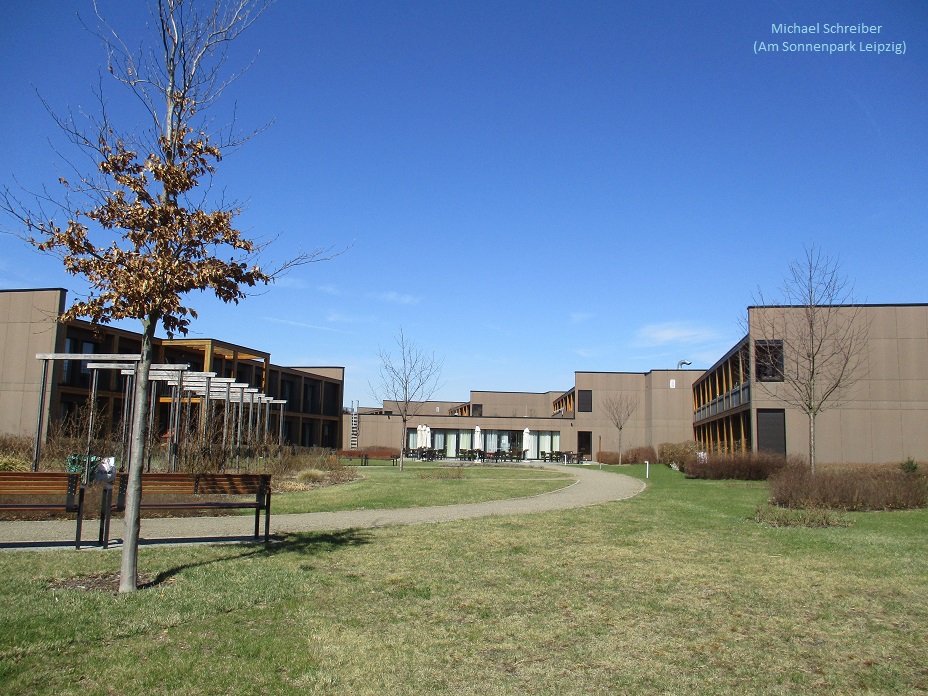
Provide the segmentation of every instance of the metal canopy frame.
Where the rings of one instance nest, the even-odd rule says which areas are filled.
[[[169,443],[168,465],[172,470],[177,471],[178,452],[183,444],[180,437],[184,401],[186,397],[188,423],[194,399],[200,400],[200,438],[205,441],[205,431],[215,403],[223,401],[222,456],[225,461],[230,451],[230,442],[234,442],[236,468],[239,468],[244,438],[250,460],[253,442],[268,445],[272,406],[279,406],[278,453],[282,457],[283,429],[286,400],[273,398],[248,385],[231,378],[217,377],[215,372],[191,372],[189,364],[168,364],[151,364],[149,371],[149,380],[156,383],[152,390],[148,429],[153,432],[157,384],[162,383],[170,388]],[[73,360],[87,363],[86,367],[91,371],[90,412],[84,463],[90,462],[93,438],[95,404],[97,399],[99,371],[117,371],[127,378],[124,385],[121,442],[121,470],[131,453],[130,427],[135,405],[131,395],[138,376],[138,365],[142,356],[135,354],[64,353],[38,353],[35,357],[43,363],[32,471],[38,471],[41,452],[41,436],[45,418],[46,393],[48,388],[49,365],[57,361]],[[149,447],[147,467],[151,467],[151,447]],[[85,466],[85,481],[89,474],[90,466]]]

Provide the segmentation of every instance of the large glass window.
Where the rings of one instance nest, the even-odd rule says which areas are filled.
[[[578,390],[577,395],[577,408],[578,412],[584,412],[591,413],[593,408],[592,390]]]
[[[769,382],[776,382],[783,381],[784,366],[783,343],[779,340],[764,340],[755,342],[755,376],[758,381]]]

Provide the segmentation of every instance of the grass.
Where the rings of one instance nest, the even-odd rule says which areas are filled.
[[[129,596],[59,587],[69,579],[118,571],[119,553],[94,551],[10,552],[0,554],[3,589],[0,610],[0,690],[4,693],[242,693],[361,694],[822,693],[910,693],[928,690],[928,533],[928,510],[847,514],[854,524],[846,528],[769,527],[753,522],[756,507],[767,502],[767,486],[761,482],[685,480],[682,475],[655,465],[648,490],[632,500],[571,511],[363,531],[293,535],[278,545],[142,548],[140,568],[151,575],[149,588]],[[620,470],[643,478],[644,467],[631,466]]]
[[[570,484],[572,480],[566,474],[539,468],[462,467],[458,468],[439,467],[434,464],[417,463],[407,464],[401,473],[398,467],[359,467],[355,470],[362,478],[347,484],[302,491],[274,494],[271,507],[275,514],[306,512],[323,512],[343,510],[400,508],[482,502],[492,500],[530,496],[552,491]],[[462,478],[446,478],[439,476],[440,472],[453,472]]]

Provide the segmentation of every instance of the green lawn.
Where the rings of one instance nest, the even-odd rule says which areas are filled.
[[[0,622],[0,693],[160,694],[165,693],[435,694],[810,693],[914,693],[928,690],[928,511],[851,514],[851,528],[766,528],[753,522],[754,507],[767,497],[764,483],[689,481],[663,467],[651,467],[650,489],[631,500],[572,511],[371,530],[295,535],[276,545],[143,548],[140,565],[154,584],[128,597],[77,589],[49,589],[55,579],[118,571],[119,553],[94,551],[0,552],[3,587]],[[623,468],[642,477],[641,467]]]
[[[356,471],[362,478],[350,483],[307,491],[275,494],[272,501],[272,510],[275,514],[363,509],[402,508],[477,502],[529,496],[549,492],[571,484],[572,480],[567,473],[538,468],[505,468],[489,467],[443,468],[433,464],[417,463],[411,466],[407,464],[401,473],[398,467],[357,467]],[[462,474],[462,479],[438,477]]]

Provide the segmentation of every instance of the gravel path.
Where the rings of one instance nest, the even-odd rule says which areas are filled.
[[[630,498],[644,490],[646,486],[642,481],[628,476],[591,469],[546,465],[550,469],[569,473],[576,481],[565,488],[531,497],[467,504],[414,508],[348,511],[274,515],[272,500],[271,533],[353,529],[442,522],[490,516],[529,514],[582,507]],[[253,515],[214,517],[158,518],[142,520],[142,544],[150,544],[253,540]],[[0,522],[0,549],[73,547],[74,520]],[[96,544],[98,529],[97,519],[84,520],[82,538],[89,544]],[[122,520],[113,520],[110,548],[118,548],[121,544]]]

